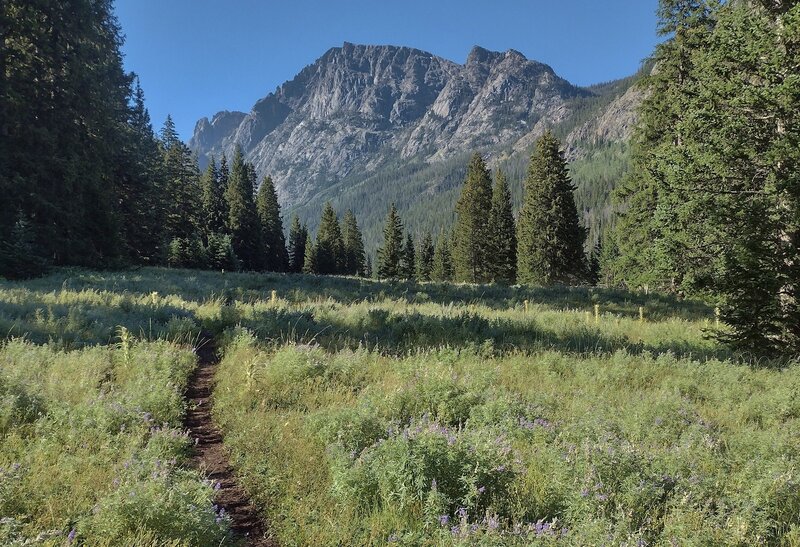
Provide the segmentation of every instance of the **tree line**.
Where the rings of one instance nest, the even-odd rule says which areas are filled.
[[[602,241],[602,275],[609,283],[721,297],[722,317],[732,330],[723,337],[740,349],[761,355],[800,354],[800,140],[800,3],[786,0],[748,0],[724,3],[714,0],[661,0],[659,7],[659,32],[669,39],[657,46],[653,58],[656,69],[642,81],[647,97],[640,109],[641,120],[634,136],[630,171],[615,193],[616,223],[607,229]]]
[[[574,189],[559,141],[548,131],[538,140],[530,161],[524,185],[523,203],[517,220],[513,213],[511,193],[504,173],[499,168],[493,178],[482,156],[476,152],[470,159],[465,180],[455,208],[456,220],[451,233],[441,232],[434,243],[431,233],[424,233],[417,250],[411,232],[404,234],[404,226],[395,206],[391,205],[383,231],[383,244],[378,251],[377,277],[479,283],[573,284],[592,281],[596,274],[583,250],[587,231],[581,226],[574,200]]]

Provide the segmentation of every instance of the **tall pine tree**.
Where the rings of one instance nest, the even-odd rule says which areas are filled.
[[[283,222],[275,188],[271,177],[266,176],[262,182],[256,198],[256,207],[259,218],[265,255],[265,268],[269,271],[284,272],[288,267],[288,256],[283,228]]]
[[[489,221],[489,227],[491,246],[489,265],[492,280],[501,283],[512,284],[516,281],[517,259],[517,246],[515,221],[513,215],[511,193],[504,173],[498,169],[492,195],[492,204]]]
[[[316,267],[316,273],[323,274],[337,274],[342,273],[344,259],[343,254],[343,250],[344,246],[340,224],[337,215],[330,202],[326,202],[323,208],[315,245]]]
[[[421,281],[431,281],[432,272],[433,272],[435,250],[433,240],[430,232],[426,232],[419,246],[417,261],[417,278]]]
[[[251,168],[245,161],[240,147],[237,146],[231,166],[228,184],[225,195],[228,206],[228,220],[227,225],[230,233],[234,251],[241,263],[243,270],[260,270],[264,264],[262,249],[260,225],[254,199],[254,182]]]
[[[292,273],[299,273],[303,270],[303,266],[305,258],[306,246],[306,241],[308,237],[308,232],[306,227],[300,223],[299,217],[295,214],[293,216],[289,234],[288,251],[288,271]]]
[[[201,226],[207,239],[213,234],[223,234],[225,230],[227,211],[227,205],[225,201],[225,189],[222,185],[219,171],[214,158],[212,158],[207,167],[200,180],[202,207],[202,219]]]
[[[403,224],[401,219],[393,202],[388,213],[383,231],[384,239],[383,245],[378,251],[378,263],[377,272],[378,278],[385,279],[397,279],[401,274],[400,267],[403,243]]]
[[[400,267],[400,274],[402,278],[411,280],[415,278],[416,274],[416,252],[412,234],[408,231],[405,243],[402,249]]]
[[[490,262],[494,258],[490,256],[491,246],[491,236],[489,226],[489,219],[492,206],[492,183],[490,174],[481,155],[475,152],[469,162],[466,179],[459,199],[456,205],[457,218],[455,228],[455,237],[453,251],[453,258],[456,280],[477,283],[487,282],[491,280]]]
[[[344,256],[343,273],[347,275],[364,275],[365,267],[365,255],[363,238],[355,216],[352,210],[348,210],[345,215],[343,221],[343,234]]]
[[[574,187],[568,173],[567,164],[557,139],[548,130],[538,141],[531,159],[525,185],[525,194],[518,225],[518,278],[521,283],[537,284],[572,283],[585,279],[587,268],[583,248],[586,232],[580,225],[573,195]]]

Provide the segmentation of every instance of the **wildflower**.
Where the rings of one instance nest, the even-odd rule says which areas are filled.
[[[450,519],[449,515],[441,515],[439,518],[439,522],[441,526],[445,526],[449,523]]]
[[[581,491],[580,495],[585,498],[586,497],[589,495],[589,491],[587,488],[583,488]]]
[[[465,507],[459,507],[457,511],[458,516],[462,519],[466,519],[467,517],[467,511]]]
[[[489,530],[493,531],[498,529],[499,527],[499,520],[497,516],[498,515],[494,515],[490,517],[489,517],[487,522],[487,526]]]
[[[67,537],[68,543],[71,544],[75,540],[76,536],[76,529],[74,528],[72,529],[71,529]]]
[[[480,494],[484,493],[486,489],[485,486],[482,486],[477,489],[477,490],[479,494]]]

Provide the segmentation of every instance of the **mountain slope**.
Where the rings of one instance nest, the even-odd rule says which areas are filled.
[[[339,210],[352,207],[364,226],[368,249],[374,249],[381,219],[392,200],[415,230],[444,228],[449,224],[449,212],[467,155],[475,149],[489,155],[491,165],[507,164],[512,172],[512,183],[522,180],[516,164],[523,165],[534,141],[548,127],[554,128],[565,140],[571,159],[586,159],[589,150],[626,138],[625,132],[632,123],[629,106],[637,99],[627,93],[632,79],[590,88],[578,88],[558,76],[549,66],[527,59],[514,49],[499,54],[476,46],[462,65],[422,51],[405,47],[346,44],[332,49],[265,98],[258,101],[249,113],[222,112],[199,121],[189,145],[204,162],[224,152],[230,157],[237,142],[260,175],[271,174],[285,211],[293,210],[311,222],[312,229],[321,204],[329,198]],[[440,209],[433,218],[429,213],[434,205]]]

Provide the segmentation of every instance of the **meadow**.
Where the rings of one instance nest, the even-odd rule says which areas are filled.
[[[800,371],[796,363],[755,361],[729,352],[710,336],[717,327],[713,304],[669,296],[584,287],[534,288],[375,281],[352,278],[270,274],[237,274],[151,268],[117,273],[62,269],[38,280],[0,284],[0,436],[0,541],[4,544],[234,544],[226,518],[213,504],[214,485],[189,466],[191,444],[181,426],[187,405],[183,395],[197,359],[192,349],[202,332],[215,336],[220,357],[213,411],[240,481],[261,509],[280,545],[800,545],[800,419]]]

